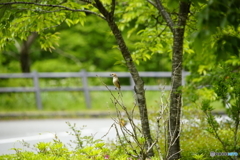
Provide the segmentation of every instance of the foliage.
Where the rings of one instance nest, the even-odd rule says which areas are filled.
[[[231,120],[227,120],[222,124],[218,122],[217,122],[215,118],[210,112],[214,109],[209,105],[209,101],[205,101],[205,103],[203,103],[202,109],[207,116],[208,124],[210,125],[208,129],[208,131],[216,137],[221,143],[225,151],[230,150],[237,150],[240,146],[236,145],[239,144],[239,139],[236,137],[239,137],[240,131],[240,85],[239,87],[240,81],[239,77],[240,75],[238,71],[234,71],[234,67],[228,66],[221,66],[217,70],[210,73],[210,74],[213,79],[212,86],[213,84],[213,89],[217,95],[217,99],[221,101],[223,104],[225,108],[226,112],[230,119]],[[222,125],[226,125],[226,131],[224,132],[221,132],[218,131],[221,126]],[[226,139],[225,137],[225,132],[230,135],[233,137],[230,139]]]
[[[90,71],[109,70],[109,68],[116,70],[124,70],[122,66],[118,65],[112,65],[118,60],[122,60],[117,49],[113,48],[114,42],[108,29],[106,25],[103,21],[99,21],[96,17],[89,16],[86,25],[89,27],[82,27],[80,24],[72,26],[69,30],[64,24],[56,28],[56,29],[59,34],[58,46],[55,46],[55,50],[52,50],[52,54],[48,51],[40,50],[38,43],[34,43],[30,50],[31,64],[32,70],[37,70],[41,72],[57,72],[74,71],[78,71],[82,69],[86,69]],[[16,43],[11,45],[9,43],[1,55],[1,64],[5,66],[1,68],[1,72],[19,72],[19,64],[18,46],[21,45],[22,41],[16,39]],[[96,31],[94,23],[97,22],[100,28]],[[15,68],[11,67],[13,63],[16,64],[14,67]],[[109,59],[109,54],[113,55]],[[47,34],[52,34],[55,32],[51,32]],[[38,37],[38,41],[42,40]],[[104,38],[106,43],[103,43]],[[107,34],[109,36],[104,36]]]
[[[45,66],[45,60],[54,58],[60,63],[52,66],[59,66],[64,63],[64,64],[69,65],[71,70],[80,70],[82,67],[91,71],[99,70],[105,70],[111,68],[111,70],[126,70],[121,65],[123,61],[117,49],[114,44],[115,42],[106,24],[95,17],[88,14],[87,15],[77,12],[71,12],[62,8],[58,14],[57,7],[42,6],[41,5],[37,7],[41,12],[33,9],[26,12],[26,9],[32,7],[32,5],[18,4],[18,8],[14,8],[12,4],[13,11],[3,14],[2,19],[3,25],[10,26],[17,20],[21,22],[21,25],[26,25],[26,30],[31,28],[32,31],[43,32],[39,36],[38,41],[40,45],[36,42],[31,50],[31,62],[33,65],[33,69],[48,71],[52,71],[52,67],[46,68],[41,68],[41,66]],[[160,26],[156,26],[156,33],[160,34],[162,31],[162,36],[160,41],[156,41],[158,43],[164,43],[155,45],[155,40],[156,36],[150,32],[155,30],[155,25],[157,13],[150,4],[139,2],[133,3],[125,3],[117,5],[116,18],[119,22],[119,26],[126,26],[123,33],[128,38],[127,41],[129,48],[133,53],[134,60],[138,63],[142,62],[142,66],[138,66],[140,70],[166,70],[170,70],[170,59],[168,54],[164,54],[166,50],[169,54],[170,52],[169,38],[164,38],[164,29]],[[18,46],[21,45],[21,39],[25,39],[31,32],[23,31],[24,27],[19,26],[23,35],[14,34],[9,37],[3,30],[1,34],[10,40],[1,43],[4,47],[4,52],[1,54],[2,58],[1,62],[5,67],[13,61],[18,60]],[[90,4],[86,6],[73,2],[65,2],[62,5],[67,7],[93,9]],[[145,16],[146,10],[151,18],[146,18],[152,26],[144,31],[146,15]],[[50,54],[46,51],[38,49],[41,47],[43,49],[47,47],[54,48]],[[5,28],[6,32],[21,32],[17,30],[18,27],[14,28],[10,31],[6,26]],[[40,20],[36,21],[36,16],[38,16],[45,20],[43,24]],[[11,21],[6,21],[5,18],[8,14],[12,17]],[[66,69],[55,67],[56,71],[66,71]],[[153,56],[151,64],[144,62]],[[132,22],[136,17],[140,17],[136,24]],[[127,5],[126,12],[120,11]],[[139,13],[132,12],[138,7]],[[11,69],[4,72],[14,72]],[[42,63],[42,65],[35,65],[35,63]],[[7,8],[8,7],[3,7],[2,12]],[[98,24],[98,28],[96,31],[96,22]],[[157,55],[154,53],[161,53],[161,55]],[[23,15],[26,19],[21,19]],[[58,42],[58,46],[53,44]],[[55,17],[54,21],[50,18]],[[50,3],[54,5],[54,1]],[[151,7],[151,11],[147,8]],[[26,21],[30,21],[27,23],[23,23]],[[68,30],[68,26],[72,26]],[[152,39],[148,39],[151,35]],[[20,13],[15,15],[15,12]],[[139,42],[141,37],[142,42]],[[24,9],[21,9],[21,5]],[[149,47],[144,45],[150,45]]]
[[[40,34],[40,44],[43,49],[55,49],[53,44],[57,42],[57,36],[53,35],[57,33],[49,34],[45,34],[46,29],[53,29],[57,26],[64,22],[70,25],[78,23],[80,20],[82,25],[84,22],[85,13],[79,12],[71,12],[71,14],[67,11],[68,7],[77,8],[79,7],[79,4],[68,1],[62,3],[62,7],[58,8],[59,6],[54,4],[61,2],[59,1],[52,1],[47,4],[47,3],[43,1],[40,3],[35,3],[38,5],[35,5],[31,2],[26,1],[22,1],[22,2],[15,4],[3,6],[1,9],[3,15],[1,18],[1,27],[2,29],[0,35],[4,38],[0,40],[1,48],[6,47],[6,43],[14,42],[14,39],[19,39],[23,40],[27,38],[28,35],[32,32],[36,32]],[[82,5],[82,7],[90,7]],[[61,12],[58,11],[61,10]]]
[[[198,158],[207,159],[232,159],[229,157],[224,156],[220,157],[216,156],[214,157],[210,157],[210,152],[237,152],[239,151],[235,149],[235,150],[228,148],[228,150],[226,151],[219,140],[211,133],[209,132],[210,126],[208,123],[210,119],[206,116],[206,114],[198,109],[194,108],[190,105],[189,107],[185,106],[183,112],[183,119],[187,119],[183,121],[182,128],[181,143],[182,155],[182,159],[185,159],[194,160]],[[227,122],[223,119],[222,121],[219,121],[219,116],[213,115],[214,121],[216,120],[219,125],[218,131],[220,134],[221,138],[225,141],[233,142],[232,141],[234,138],[233,133],[227,124],[226,126]],[[233,145],[233,143],[228,143],[228,145]],[[205,109],[207,104],[205,101]],[[238,135],[240,134],[239,132]]]
[[[196,87],[202,85],[201,88],[195,88],[195,92],[191,92],[192,96],[192,102],[194,102],[198,108],[200,107],[204,114],[206,118],[201,120],[207,124],[200,128],[204,130],[209,134],[213,136],[218,142],[221,147],[221,150],[216,152],[224,152],[239,151],[239,138],[240,133],[239,126],[240,110],[239,105],[240,107],[239,94],[240,96],[239,87],[239,80],[240,75],[238,70],[239,66],[227,63],[223,64],[220,63],[213,69],[200,78],[195,78],[196,82],[191,83],[196,85]],[[213,114],[216,109],[216,107],[212,105],[217,101],[218,109],[219,108],[226,113],[228,117],[223,116],[217,116]],[[191,103],[187,105],[194,104]],[[193,89],[190,90],[193,91]]]
[[[194,155],[193,158],[195,158],[197,160],[202,160],[207,159],[203,157],[205,156],[202,154],[199,155]]]
[[[214,70],[216,65],[220,63],[224,63],[229,64],[236,66],[240,64],[239,62],[240,52],[238,45],[240,42],[239,30],[240,30],[239,22],[240,4],[238,0],[231,0],[227,2],[219,0],[211,0],[206,3],[201,5],[201,10],[198,10],[198,12],[193,20],[197,22],[196,31],[192,32],[189,37],[192,42],[191,46],[194,50],[194,52],[185,57],[186,61],[185,63],[187,68],[194,74],[199,77],[203,75],[206,75],[208,71]]]
[[[132,39],[137,36],[138,37],[137,41],[133,41],[134,47],[132,50],[132,56],[135,63],[139,65],[140,71],[143,65],[144,67],[143,69],[150,65],[155,67],[151,67],[153,71],[156,69],[165,70],[171,70],[170,62],[171,58],[172,36],[163,19],[159,14],[155,7],[146,1],[135,0],[133,1],[124,3],[117,9],[116,16],[118,19],[118,24],[120,29],[127,33],[127,39]],[[124,12],[121,11],[125,8]],[[156,66],[158,63],[159,67]]]

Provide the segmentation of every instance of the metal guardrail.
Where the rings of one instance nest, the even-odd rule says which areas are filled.
[[[91,104],[90,91],[107,91],[107,88],[104,86],[89,86],[88,83],[88,78],[97,76],[100,77],[110,77],[111,72],[87,72],[84,70],[79,71],[81,72],[73,72],[51,73],[39,73],[35,71],[31,73],[16,73],[0,74],[0,79],[21,78],[29,78],[33,79],[33,87],[0,87],[0,93],[17,92],[35,92],[36,101],[37,107],[40,111],[43,107],[41,97],[41,92],[62,91],[79,91],[84,92],[85,100],[87,108],[91,108]],[[39,84],[39,79],[44,78],[81,78],[82,80],[82,87],[55,87],[41,88]],[[139,72],[140,76],[143,77],[169,78],[171,77],[171,72]],[[134,83],[129,72],[115,72],[120,78],[122,77],[129,78],[130,82],[130,86],[121,86],[121,90],[124,91],[132,91],[134,87]],[[160,87],[161,86],[155,85],[151,86],[147,85],[145,87],[146,90],[155,91],[159,91]],[[189,72],[182,71],[183,81],[182,83],[184,86],[185,82],[185,76],[189,75]],[[162,86],[167,90],[171,90],[171,86]],[[114,90],[115,86],[109,86],[109,89]]]

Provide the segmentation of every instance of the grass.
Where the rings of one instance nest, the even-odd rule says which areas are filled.
[[[44,111],[84,111],[88,110],[85,101],[84,94],[81,92],[45,92],[41,93],[41,97]],[[24,111],[37,111],[36,101],[34,93],[6,93],[4,94],[0,94],[0,108],[1,112]],[[90,93],[91,101],[92,108],[89,110],[97,110],[104,111],[109,110],[115,111],[114,106],[112,103],[112,95],[108,92],[102,91],[94,92],[96,91]],[[158,102],[161,96],[161,91],[146,91],[146,96],[147,104],[149,109],[154,108],[158,106]],[[126,106],[130,107],[134,106],[134,93],[130,91],[123,91],[123,100]],[[114,91],[113,93],[117,98],[118,94]]]
[[[87,111],[91,110],[100,111],[114,111],[115,109],[112,103],[112,98],[111,94],[107,91],[94,91],[90,92],[91,102],[92,109],[88,109],[86,105],[85,98],[83,92],[75,92],[77,91],[70,92],[66,92],[41,92],[41,98],[43,107],[43,111]],[[0,112],[19,112],[38,111],[37,107],[34,93],[0,93]],[[81,79],[77,78],[68,78],[56,79],[41,79],[39,80],[41,88],[48,87],[46,88],[57,87],[81,87],[82,85]],[[148,110],[156,110],[159,106],[161,102],[161,98],[165,97],[164,103],[169,103],[169,91],[162,92],[164,91],[158,90],[160,91],[146,91],[146,98]],[[27,87],[32,87],[33,83],[31,79],[21,78],[19,79],[7,79],[0,82],[0,86],[3,87],[7,86],[10,87],[20,87],[18,86]],[[123,91],[123,100],[126,106],[130,108],[134,106],[134,91]],[[89,78],[89,86],[101,85],[102,82],[108,84],[112,83],[110,78],[101,78],[100,81],[95,78]],[[220,102],[215,102],[211,104],[218,111],[222,111],[223,107]],[[116,91],[111,92],[117,97],[118,96]],[[153,84],[159,83],[154,81]]]
[[[63,91],[61,92],[41,92],[41,98],[43,107],[43,111],[61,111],[65,112],[67,111],[71,112],[82,111],[87,112],[92,111],[115,111],[115,109],[110,92],[106,91],[94,91],[90,92],[91,102],[92,109],[88,109],[86,105],[85,98],[83,92],[79,92],[75,91],[69,92]],[[0,109],[1,113],[6,112],[32,112],[39,111],[36,104],[35,93],[0,93]],[[169,103],[169,91],[150,91],[146,90],[146,96],[147,106],[149,111],[158,109],[161,103],[161,101],[164,97],[164,103]],[[66,78],[62,79],[40,79],[40,88],[47,87],[76,87],[76,86],[80,87],[82,83],[79,78]],[[33,85],[32,80],[28,79],[8,79],[0,82],[0,86],[16,87],[20,86],[25,87],[32,87]],[[134,91],[123,91],[123,101],[127,107],[131,108],[135,105],[134,95]],[[223,107],[220,102],[211,103],[216,110],[217,111],[222,111]],[[89,79],[89,85],[99,85],[103,82],[96,81],[96,78],[92,79]],[[100,80],[107,84],[111,84],[110,79],[106,78]],[[111,92],[117,97],[119,96],[116,91]]]
[[[41,96],[43,108],[44,111],[86,111],[91,110],[100,111],[104,111],[108,110],[113,111],[115,110],[114,106],[112,102],[112,97],[110,93],[106,91],[94,91],[90,92],[91,104],[92,108],[90,109],[87,108],[83,92],[79,92],[73,91],[75,92],[45,92],[41,93]],[[37,107],[34,93],[0,93],[0,112],[31,111],[38,111]],[[169,92],[167,91],[163,92],[159,91],[146,91],[146,97],[147,105],[149,110],[154,110],[159,107],[161,98],[165,97],[164,102],[165,104],[169,99]],[[134,106],[134,93],[130,91],[123,91],[123,100],[126,106],[130,108]],[[216,111],[222,111],[223,109],[222,103],[218,101],[212,103],[212,105]],[[116,91],[111,92],[117,97],[119,96]]]

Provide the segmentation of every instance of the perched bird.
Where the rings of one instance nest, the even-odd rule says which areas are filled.
[[[113,84],[115,85],[116,89],[120,90],[121,88],[119,80],[116,74],[115,73],[111,73],[113,74],[109,74],[113,77]]]
[[[128,124],[127,120],[126,120],[122,118],[120,119],[119,120],[119,125],[122,127],[124,127]]]

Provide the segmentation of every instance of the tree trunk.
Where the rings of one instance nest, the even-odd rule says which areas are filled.
[[[181,131],[180,121],[182,102],[182,94],[181,90],[182,82],[182,67],[183,59],[182,61],[184,35],[185,27],[188,16],[188,15],[190,8],[190,3],[184,2],[186,1],[181,1],[180,3],[178,21],[174,31],[173,51],[172,60],[172,87],[170,105],[170,112],[169,125],[168,138],[169,150],[168,159],[171,160],[176,160],[181,158],[180,149],[180,129]]]
[[[125,60],[127,66],[134,81],[135,85],[134,89],[136,93],[137,100],[140,113],[142,132],[144,137],[147,142],[146,147],[146,149],[150,148],[153,142],[151,135],[150,130],[148,115],[145,96],[144,83],[140,76],[138,71],[133,61],[130,53],[127,46],[126,45],[121,32],[115,22],[113,14],[114,8],[113,9],[111,13],[107,11],[99,0],[95,0],[96,4],[96,9],[97,7],[102,14],[103,14],[106,19],[111,30],[114,35],[120,49],[123,57]],[[154,155],[153,149],[152,148],[149,152],[147,156],[149,157]],[[111,4],[114,5],[116,4]]]
[[[173,34],[173,43],[172,66],[172,89],[170,99],[170,111],[168,127],[168,142],[167,159],[170,160],[176,160],[181,158],[180,149],[180,132],[181,130],[180,121],[182,102],[182,94],[181,90],[182,82],[182,65],[183,61],[182,57],[183,53],[183,48],[184,34],[186,23],[190,9],[191,4],[188,0],[184,1],[180,1],[179,7],[178,18],[177,24],[175,24],[170,15],[167,11],[163,6],[161,0],[155,0],[155,4],[151,1],[149,1],[152,5],[156,7],[166,22]]]
[[[144,82],[143,81],[139,75],[138,71],[135,66],[135,64],[134,64],[130,53],[128,49],[125,44],[124,39],[123,39],[120,31],[115,23],[111,23],[109,24],[115,37],[116,38],[121,51],[131,75],[135,83],[134,90],[136,94],[138,107],[139,107],[140,115],[141,122],[143,135],[147,142],[146,149],[148,149],[152,144],[153,143],[150,131],[149,123],[148,114],[146,103],[144,86]],[[147,156],[149,156],[147,157],[153,156],[153,151],[151,148],[151,150]]]
[[[28,40],[24,40],[20,50],[20,61],[21,71],[24,73],[29,73],[30,71],[30,62],[29,49],[31,45],[36,38],[37,37],[37,33],[36,32],[32,32],[34,33],[31,33],[27,39]]]

